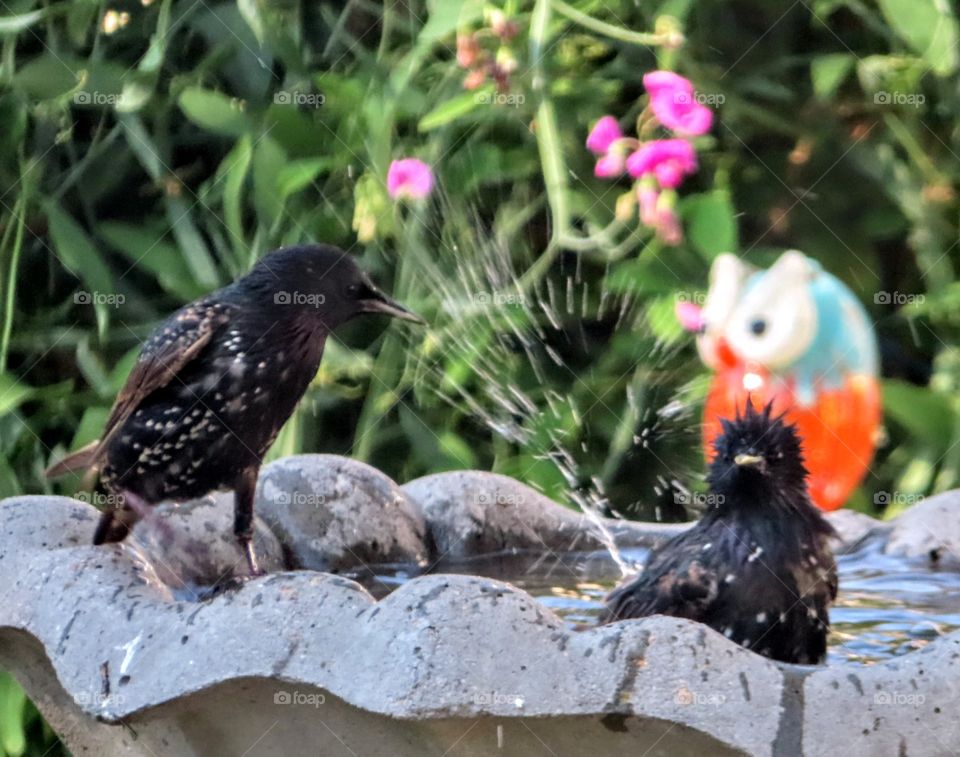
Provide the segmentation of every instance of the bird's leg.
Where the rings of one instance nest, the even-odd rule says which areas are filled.
[[[247,561],[250,576],[258,576],[264,573],[258,566],[253,544],[254,526],[253,522],[255,494],[259,466],[254,466],[246,469],[242,472],[234,489],[235,507],[234,533]]]

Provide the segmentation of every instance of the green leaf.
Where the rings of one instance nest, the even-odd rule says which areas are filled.
[[[231,237],[231,241],[238,259],[247,248],[243,225],[243,187],[252,162],[253,153],[252,142],[249,135],[244,135],[224,159],[218,170],[218,182],[225,174],[223,198],[224,220]]]
[[[172,0],[161,0],[156,30],[150,39],[150,45],[146,53],[141,59],[138,65],[138,70],[144,74],[157,73],[162,65],[165,56],[167,44],[170,34]]]
[[[277,190],[283,200],[310,185],[319,175],[330,167],[332,161],[328,158],[314,158],[288,162],[283,166],[277,175]]]
[[[117,394],[125,384],[129,375],[139,358],[141,346],[137,345],[129,350],[115,365],[110,375],[110,381],[112,389],[112,394]]]
[[[427,21],[421,30],[419,40],[427,42],[433,42],[447,36],[461,26],[466,26],[481,18],[483,13],[483,3],[478,0],[427,0]]]
[[[220,278],[207,245],[194,222],[192,213],[197,201],[188,201],[182,197],[168,197],[166,201],[167,215],[171,225],[171,231],[181,250],[182,255],[198,284],[205,289],[212,289],[218,285]]]
[[[105,400],[109,400],[111,396],[108,376],[100,357],[90,349],[89,337],[85,334],[78,343],[76,351],[76,357],[77,365],[86,382],[96,391],[99,396]]]
[[[76,48],[84,48],[90,35],[96,31],[97,21],[100,9],[95,3],[78,2],[72,3],[66,18],[66,26],[72,45]]]
[[[115,297],[113,276],[101,255],[81,226],[68,214],[52,202],[47,204],[45,209],[56,254],[66,268],[83,282],[86,289],[77,293],[78,303],[89,302],[94,306],[100,337],[104,335],[109,319],[109,306],[105,298],[111,295]]]
[[[16,377],[8,373],[0,373],[0,415],[4,415],[15,409],[34,394],[34,389],[21,381]]]
[[[128,145],[144,169],[153,181],[158,182],[162,180],[165,170],[157,148],[141,120],[133,114],[121,114],[118,119],[124,131]]]
[[[516,478],[558,502],[564,504],[570,492],[569,484],[555,461],[547,456],[532,451],[503,460],[493,471]]]
[[[876,104],[885,105],[897,104],[894,99],[903,102],[908,95],[918,95],[920,77],[927,71],[927,64],[922,59],[911,56],[877,55],[869,55],[860,58],[857,64],[857,73],[860,84],[866,94],[872,96]]]
[[[165,198],[166,212],[171,231],[181,250],[181,254],[197,283],[206,290],[215,288],[219,283],[220,278],[212,257],[194,222],[192,212],[198,201],[187,202],[186,198],[171,195]],[[162,182],[170,172],[160,157],[162,153],[139,117],[134,114],[122,113],[117,118],[123,128],[129,147],[151,179],[158,183]]]
[[[277,191],[279,173],[287,158],[282,148],[271,137],[263,137],[254,147],[253,160],[254,201],[259,218],[267,228],[271,228],[280,221],[283,211],[283,201]]]
[[[958,65],[958,43],[960,39],[957,22],[948,2],[944,0],[878,0],[881,11],[893,29],[915,52],[924,57],[931,68],[941,77],[954,73]]]
[[[635,295],[639,294],[650,295],[659,295],[672,294],[677,286],[677,276],[653,255],[648,257],[630,258],[619,261],[612,266],[604,282],[604,287],[614,293]]]
[[[5,673],[0,673],[0,749],[13,757],[19,757],[25,753],[27,748],[26,735],[24,727],[24,710],[27,702],[25,693],[13,677]]]
[[[257,0],[237,0],[237,6],[242,17],[256,37],[259,43],[263,44],[265,37],[264,23],[259,10]]]
[[[653,300],[646,309],[647,321],[654,336],[658,339],[668,344],[674,342],[683,337],[685,332],[677,319],[675,311],[676,297],[672,296],[661,296]]]
[[[132,72],[124,85],[116,106],[118,112],[133,113],[139,111],[149,102],[154,93],[157,79],[156,75],[151,73],[143,74],[136,72]]]
[[[949,446],[955,422],[953,409],[948,398],[934,393],[927,389],[898,380],[891,379],[882,381],[883,406],[885,415],[903,427],[914,437],[933,444],[942,451]]]
[[[126,76],[121,97],[116,106],[117,111],[130,113],[137,112],[149,102],[155,92],[160,70],[165,57],[169,37],[172,0],[162,0],[156,28],[150,39],[150,44],[147,51],[140,60],[135,71]]]
[[[238,137],[249,131],[249,121],[243,110],[243,102],[237,99],[228,97],[222,93],[197,87],[188,87],[182,91],[177,103],[188,119],[200,127],[212,132],[224,135]]]
[[[478,462],[478,457],[473,447],[459,435],[449,431],[443,431],[439,437],[439,450],[446,460],[439,464],[452,470],[461,469],[476,469]]]
[[[23,493],[22,487],[15,472],[5,458],[0,458],[0,498],[4,498],[16,496]]]
[[[19,66],[12,79],[16,89],[24,93],[32,100],[49,100],[65,95],[78,86],[77,72],[82,69],[74,59],[63,56],[56,58],[49,56],[38,56]]]
[[[828,99],[832,97],[854,66],[856,58],[850,53],[836,53],[816,57],[811,64],[811,78],[814,92],[820,99]]]
[[[342,380],[353,381],[359,381],[369,377],[373,366],[373,359],[370,354],[361,350],[354,350],[335,339],[328,339],[325,346],[323,360],[313,383],[319,386],[333,385]]]
[[[418,131],[425,132],[440,127],[474,110],[486,101],[489,102],[492,97],[494,90],[493,85],[486,85],[476,90],[464,92],[442,103],[422,117],[418,124]]]
[[[99,406],[95,407],[89,407],[85,409],[80,422],[77,427],[71,445],[71,450],[76,450],[100,438],[109,415],[110,410],[109,406]]]
[[[20,14],[0,17],[0,35],[14,35],[29,28],[44,18],[48,12],[49,8],[43,8]]]
[[[170,242],[156,224],[135,225],[116,221],[106,221],[97,226],[97,235],[108,243],[111,247],[128,259],[133,266],[151,273],[163,289],[184,301],[192,300],[207,290],[195,281],[190,269],[176,245]]]
[[[738,247],[738,230],[734,207],[728,192],[723,189],[714,191],[689,198],[684,204],[684,211],[687,235],[692,246],[709,262],[723,252],[735,252]]]

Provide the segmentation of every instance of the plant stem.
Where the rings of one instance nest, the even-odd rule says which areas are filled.
[[[6,371],[8,353],[14,314],[15,292],[20,255],[25,227],[26,205],[23,193],[14,206],[13,214],[17,223],[17,228],[10,260],[5,298],[5,308],[2,335],[0,339],[0,374]]]
[[[540,99],[536,114],[536,139],[543,172],[545,188],[552,221],[551,238],[545,250],[523,275],[517,283],[522,292],[545,274],[561,249],[561,240],[568,236],[569,219],[568,214],[566,168],[562,155],[559,132],[554,108],[548,96],[543,67],[544,48],[549,37],[550,0],[537,0],[531,18],[529,40],[533,74],[533,88]]]
[[[928,182],[935,183],[942,181],[943,177],[919,143],[913,134],[895,114],[888,114],[884,117],[884,121],[904,149],[923,174]]]
[[[552,0],[550,4],[557,11],[572,21],[582,26],[605,36],[625,42],[645,46],[655,46],[667,43],[672,35],[665,34],[636,32],[598,20],[560,0]]]

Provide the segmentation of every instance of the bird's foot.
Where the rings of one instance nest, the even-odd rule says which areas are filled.
[[[248,575],[245,577],[247,580],[261,576],[267,573],[259,566],[253,545],[252,539],[248,537],[246,538],[241,537],[239,540],[241,547],[244,553],[248,569]]]

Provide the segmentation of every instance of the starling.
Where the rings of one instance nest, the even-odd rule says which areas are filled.
[[[99,472],[98,491],[115,505],[101,514],[93,544],[121,542],[150,506],[166,500],[184,500],[203,496],[214,490],[233,489],[235,502],[234,533],[245,555],[251,576],[260,574],[252,544],[255,488],[261,461],[318,370],[327,336],[334,328],[360,314],[377,313],[422,323],[418,316],[380,292],[345,252],[328,244],[287,247],[266,255],[240,280],[177,310],[151,334],[114,404],[100,440],[67,457],[46,471],[48,477],[90,468]]]
[[[654,550],[641,573],[609,593],[602,623],[657,614],[685,617],[706,624],[739,644],[776,660],[810,665],[824,660],[829,626],[828,607],[837,594],[837,569],[828,541],[835,531],[809,499],[800,441],[794,426],[771,414],[771,405],[760,411],[748,400],[745,412],[732,421],[722,419],[722,433],[714,443],[715,455],[708,473],[707,511],[695,525]]]

